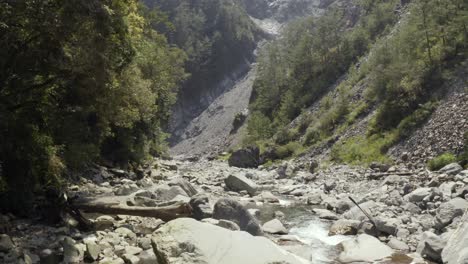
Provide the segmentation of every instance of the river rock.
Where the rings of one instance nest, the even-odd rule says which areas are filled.
[[[320,219],[333,220],[338,220],[338,216],[335,213],[325,209],[313,209],[314,213],[316,213]]]
[[[322,200],[322,198],[321,193],[317,191],[318,192],[312,192],[312,194],[308,195],[307,198],[307,204],[310,205],[317,205],[321,204]]]
[[[436,226],[440,229],[448,225],[452,222],[455,217],[463,215],[466,209],[468,209],[468,201],[462,198],[457,197],[447,202],[440,205],[436,212],[436,222],[437,220]]]
[[[409,251],[410,248],[409,247],[407,244],[401,241],[396,238],[391,238],[387,244],[390,248],[401,251],[405,251],[405,252]]]
[[[219,227],[201,222],[188,218],[181,218],[170,222],[156,232],[152,240],[153,248],[160,264],[174,264],[197,263],[216,264],[220,263],[227,264],[249,263],[262,264],[278,263],[301,264],[306,264],[308,262],[282,249],[266,238],[260,237],[254,237],[245,232],[237,231],[232,231]]]
[[[184,179],[180,177],[170,181],[168,185],[171,186],[178,186],[182,188],[188,197],[191,197],[197,194],[198,192],[193,186],[191,183]]]
[[[70,264],[75,263],[79,263],[80,261],[80,251],[76,245],[75,241],[69,237],[65,237],[61,242],[61,244],[63,248],[64,260],[62,260],[66,263]]]
[[[281,221],[277,219],[273,219],[273,220],[266,222],[262,227],[263,231],[267,233],[274,234],[287,234],[288,232],[287,230],[281,222]]]
[[[193,217],[198,220],[199,220],[212,217],[213,211],[210,205],[208,196],[206,194],[200,193],[195,195],[194,195],[189,202],[193,212]]]
[[[259,147],[246,147],[248,148],[241,149],[234,152],[233,152],[228,161],[229,166],[237,167],[242,168],[254,168],[258,167],[260,158],[260,152],[258,148]]]
[[[240,229],[249,233],[255,236],[259,236],[263,235],[263,233],[259,223],[258,222],[255,217],[250,214],[247,209],[238,202],[232,199],[223,198],[223,199],[218,200],[214,207],[213,216],[214,219],[223,219],[227,220],[232,221],[239,225]]]
[[[468,212],[466,212],[462,218],[458,227],[453,233],[448,240],[447,244],[444,248],[442,252],[442,257],[443,263],[448,264],[464,264],[468,263]]]
[[[94,242],[88,242],[84,244],[86,245],[86,247],[85,258],[86,258],[92,261],[96,261],[98,258],[101,250],[99,246]]]
[[[362,221],[362,220],[367,219],[367,218],[357,206],[353,206],[352,208],[343,214],[343,217],[347,219],[350,219]],[[377,205],[374,201],[370,200],[360,204],[359,205],[362,209],[369,213],[372,212],[373,209],[377,207]]]
[[[450,175],[456,175],[463,170],[462,166],[457,163],[452,163],[445,166],[441,169],[440,168],[439,173],[442,173]]]
[[[157,258],[152,248],[141,252],[138,256],[139,260],[140,259],[138,264],[154,264],[158,263]]]
[[[217,223],[216,224],[217,226],[228,229],[229,230],[236,231],[240,231],[240,228],[235,222],[223,219],[219,219]]]
[[[424,198],[430,195],[431,193],[431,188],[418,188],[405,196],[406,199],[410,202],[416,203],[418,202],[422,202]]]
[[[0,237],[0,252],[7,253],[12,250],[14,249],[14,245],[11,239],[8,235],[4,234],[1,234]]]
[[[339,260],[344,263],[361,262],[367,262],[374,263],[375,261],[383,259],[389,257],[393,254],[393,250],[389,247],[381,242],[376,238],[365,234],[361,234],[354,239],[348,240],[339,244],[343,247],[343,252],[339,255]]]
[[[356,235],[357,233],[358,228],[361,222],[356,220],[341,219],[336,221],[332,224],[332,225],[329,230],[329,236],[340,235]]]
[[[255,194],[257,190],[257,186],[254,182],[242,175],[229,175],[225,180],[226,187],[230,190],[235,191],[242,191],[244,190],[248,192],[251,196],[255,195]]]
[[[421,236],[416,252],[418,253],[425,258],[436,262],[440,262],[441,258],[441,254],[446,244],[446,241],[445,241],[440,237],[433,233],[428,231],[425,231]]]
[[[125,196],[135,192],[139,190],[138,186],[136,184],[132,183],[133,184],[126,184],[118,188],[115,192],[116,195],[119,196]]]
[[[288,162],[283,162],[277,169],[276,171],[279,179],[285,179],[293,177],[297,169],[292,163]]]
[[[259,196],[259,200],[266,203],[279,203],[279,199],[274,195],[271,192],[267,191],[263,191]]]

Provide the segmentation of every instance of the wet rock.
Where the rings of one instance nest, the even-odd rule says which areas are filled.
[[[257,186],[254,182],[242,175],[229,175],[225,180],[226,187],[230,190],[235,191],[242,191],[244,190],[248,192],[251,196],[255,195],[255,194],[257,190]]]
[[[277,219],[273,219],[265,223],[262,227],[263,231],[267,233],[274,234],[287,234],[288,232],[287,230],[281,222]]]
[[[14,245],[10,237],[9,236],[5,234],[1,234],[0,237],[0,252],[7,253],[12,250],[13,250],[15,246]]]
[[[452,222],[455,217],[463,215],[466,209],[468,209],[468,201],[462,198],[457,197],[453,199],[448,202],[441,204],[439,208],[438,207],[436,216],[437,224],[437,228],[441,229],[442,228],[448,225]]]
[[[425,258],[436,262],[440,262],[441,260],[441,254],[446,244],[446,241],[445,241],[440,237],[431,232],[427,231],[426,230],[421,236],[416,252],[418,253]]]
[[[229,166],[237,167],[242,168],[254,168],[258,167],[260,158],[260,152],[258,148],[259,147],[246,147],[248,148],[241,149],[234,152],[233,152],[228,161]]]
[[[463,263],[464,264],[468,263],[468,211],[462,218],[458,227],[453,233],[448,240],[447,244],[444,248],[442,252],[442,257],[443,263],[450,264],[459,264]]]
[[[317,214],[320,219],[333,220],[338,220],[338,216],[334,213],[328,210],[324,209],[313,209],[313,212]]]
[[[389,247],[381,242],[376,238],[365,234],[361,234],[354,239],[345,241],[339,244],[343,247],[343,252],[339,255],[339,260],[344,263],[361,262],[373,262],[389,257],[393,254],[393,250]]]
[[[240,229],[249,233],[255,236],[259,236],[263,235],[263,233],[259,223],[248,211],[247,209],[238,202],[232,199],[223,198],[223,199],[218,200],[214,207],[213,216],[214,219],[223,219],[227,220],[232,221],[239,225]]]
[[[358,228],[360,224],[360,221],[354,220],[341,219],[336,221],[332,224],[332,225],[329,230],[329,236],[340,235],[356,235],[357,233]]]
[[[306,264],[306,261],[289,253],[282,249],[266,238],[258,237],[254,237],[244,232],[236,232],[187,218],[182,218],[170,222],[159,230],[156,233],[152,240],[153,248],[158,258],[159,263],[171,263],[175,264],[190,263],[220,263],[227,264],[250,263],[262,264],[273,263]]]
[[[452,163],[445,166],[441,169],[440,168],[439,173],[444,173],[450,175],[456,175],[463,170],[462,166],[457,163]]]
[[[189,203],[193,211],[193,217],[198,220],[199,220],[212,217],[213,211],[209,203],[209,199],[207,195],[205,194],[200,193],[192,197]]]

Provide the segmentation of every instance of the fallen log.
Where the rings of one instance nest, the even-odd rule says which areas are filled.
[[[118,214],[123,215],[127,215],[145,217],[152,217],[160,219],[167,222],[168,221],[184,217],[192,217],[192,210],[189,204],[185,203],[177,203],[172,205],[161,207],[132,207],[119,204],[101,204],[77,202],[72,204],[73,208],[84,211],[88,213],[95,213],[116,215]]]

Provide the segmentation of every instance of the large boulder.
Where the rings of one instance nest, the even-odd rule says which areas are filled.
[[[263,234],[261,227],[259,223],[255,217],[251,215],[247,209],[238,202],[232,199],[223,198],[223,199],[218,200],[214,207],[213,216],[214,219],[223,219],[235,222],[237,224],[238,224],[242,231],[245,231],[255,236],[262,236]]]
[[[235,191],[243,191],[243,190],[247,191],[250,195],[254,196],[257,190],[257,186],[254,182],[242,175],[229,175],[225,180],[226,187],[230,190]]]
[[[269,264],[273,263],[304,264],[308,262],[282,249],[269,240],[263,237],[254,237],[245,232],[239,231],[232,231],[216,226],[187,218],[182,218],[170,222],[157,231],[154,235],[152,241],[153,248],[158,260],[158,264],[177,264],[194,263],[217,264],[221,263],[226,264],[251,263],[252,264]]]
[[[441,254],[446,244],[446,241],[432,232],[427,231],[422,234],[422,235],[419,241],[419,243],[416,251],[422,256],[427,259],[432,261],[439,262],[440,262],[441,258]]]
[[[263,231],[267,232],[265,233],[276,234],[287,234],[288,232],[287,230],[281,222],[281,221],[277,219],[273,219],[273,220],[266,222],[262,227]]]
[[[228,161],[229,166],[244,168],[254,168],[258,167],[260,158],[260,152],[258,148],[259,147],[246,147],[248,148],[241,149],[234,152],[233,152]]]
[[[466,209],[468,209],[468,201],[462,198],[457,197],[447,202],[440,205],[436,212],[436,227],[440,229],[450,224],[456,216],[457,217],[463,215]]]
[[[419,188],[406,195],[405,198],[410,202],[415,203],[422,202],[424,198],[430,195],[431,195],[431,188]]]
[[[389,257],[393,254],[393,250],[389,247],[381,242],[376,238],[365,234],[361,234],[354,239],[347,240],[339,244],[343,247],[343,250],[339,257],[339,261],[344,263],[363,262],[368,262],[373,263],[379,260]]]
[[[456,230],[452,234],[442,252],[442,257],[443,263],[448,264],[464,264],[468,263],[468,210],[461,220],[460,224]]]
[[[212,217],[213,210],[212,209],[210,205],[208,196],[206,194],[200,193],[201,194],[197,194],[192,197],[189,203],[192,209],[193,215],[195,219],[199,220]]]
[[[456,175],[463,170],[463,167],[457,163],[452,163],[445,166],[441,169],[439,171],[440,173],[444,173],[450,175]]]
[[[367,219],[367,218],[364,214],[357,206],[353,206],[353,207],[342,215],[346,219],[359,220],[361,221]],[[362,209],[369,213],[371,213],[377,206],[377,205],[374,201],[370,200],[360,204],[359,205]]]

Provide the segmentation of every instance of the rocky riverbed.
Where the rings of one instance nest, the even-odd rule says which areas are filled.
[[[152,207],[186,201],[192,206],[194,219],[184,218],[166,222],[154,218],[119,215],[85,215],[94,221],[95,230],[88,232],[79,231],[76,221],[68,216],[60,226],[43,225],[39,219],[20,219],[8,214],[0,217],[0,263],[238,263],[450,263],[468,263],[468,213],[468,172],[456,164],[451,164],[436,173],[422,168],[409,170],[404,163],[393,166],[374,164],[369,168],[333,166],[320,170],[307,163],[291,161],[265,168],[247,169],[231,167],[225,162],[191,159],[156,160],[137,173],[97,166],[87,172],[81,180],[68,188],[70,196],[93,197],[127,206]],[[370,219],[350,201],[352,197],[369,215]]]

